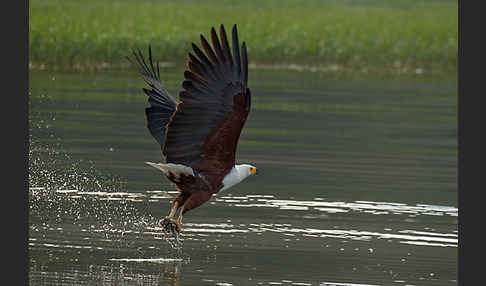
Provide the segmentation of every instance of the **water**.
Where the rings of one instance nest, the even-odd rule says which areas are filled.
[[[182,248],[163,235],[156,221],[168,213],[170,201],[176,194],[174,187],[156,170],[146,165],[145,161],[162,161],[160,148],[145,128],[143,82],[134,72],[60,73],[32,72],[30,76],[31,120],[29,215],[29,280],[31,285],[457,285],[457,172],[456,83],[444,81],[336,79],[317,73],[251,70],[250,77],[253,99],[253,107],[239,143],[237,158],[240,163],[252,163],[261,173],[212,198],[208,203],[188,213],[183,221]],[[182,76],[179,68],[164,69],[162,78],[171,94],[177,94]]]

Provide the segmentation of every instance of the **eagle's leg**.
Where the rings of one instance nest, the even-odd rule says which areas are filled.
[[[185,205],[182,205],[181,209],[180,207],[180,212],[176,222],[176,229],[179,234],[182,230],[182,220],[185,207]]]
[[[179,204],[178,200],[174,200],[174,202],[172,204],[169,214],[166,218],[173,219],[174,215],[175,215],[178,208]]]
[[[178,235],[181,233],[182,229],[182,221],[184,210],[184,206],[183,204],[181,208],[180,206],[180,212],[178,217],[177,220],[174,220],[173,217],[174,216],[177,209],[178,208],[174,208],[171,210],[171,214],[159,222],[162,227],[168,232],[175,234],[176,231]]]
[[[178,200],[174,200],[173,202],[168,216],[167,216],[163,219],[159,221],[159,225],[164,228],[165,231],[168,232],[173,232],[175,226],[177,225],[173,218],[175,215],[178,208],[179,204]]]
[[[192,193],[181,193],[175,201],[170,213],[169,216],[162,220],[161,221],[161,225],[166,231],[171,233],[178,237],[178,236],[182,230],[182,220],[183,216],[186,212],[199,206],[208,200],[212,195],[211,193],[203,191],[199,191]],[[180,209],[179,215],[176,221],[172,220],[178,208]],[[177,205],[174,204],[177,203]]]

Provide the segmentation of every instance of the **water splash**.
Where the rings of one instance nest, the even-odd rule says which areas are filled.
[[[41,143],[30,135],[29,162],[29,218],[31,234],[41,230],[46,230],[55,225],[70,224],[75,225],[82,230],[87,230],[94,236],[110,242],[112,247],[121,248],[133,247],[142,234],[146,234],[148,228],[153,228],[158,224],[158,220],[147,211],[149,201],[140,199],[145,197],[145,194],[130,193],[126,192],[122,180],[114,176],[105,175],[95,168],[93,163],[73,160],[67,153],[59,151],[59,147]],[[176,244],[160,232],[153,234],[152,242],[159,240],[165,241],[180,254],[182,250],[182,242]],[[162,198],[171,198],[170,194],[157,192],[153,197]],[[52,247],[57,244],[47,243],[45,247]],[[38,242],[31,242],[32,247]]]

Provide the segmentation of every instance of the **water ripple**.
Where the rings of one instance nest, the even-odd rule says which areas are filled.
[[[202,237],[210,235],[249,235],[254,234],[258,235],[274,233],[279,234],[283,237],[328,238],[359,241],[392,240],[400,243],[424,246],[457,247],[458,239],[457,232],[442,232],[407,229],[401,229],[392,230],[387,228],[382,231],[374,231],[354,229],[344,229],[337,226],[330,228],[321,228],[309,221],[313,227],[302,227],[304,221],[308,218],[313,218],[310,213],[323,213],[347,216],[353,213],[364,213],[374,215],[392,214],[416,217],[428,215],[456,217],[459,209],[451,206],[428,205],[424,204],[408,205],[403,203],[363,201],[345,202],[340,201],[334,202],[318,198],[311,200],[280,199],[272,195],[253,195],[235,196],[229,195],[217,196],[212,203],[227,206],[249,208],[272,208],[282,212],[291,211],[301,211],[307,213],[298,224],[287,223],[283,224],[267,223],[241,223],[237,224],[227,223],[192,223],[188,222],[184,224],[183,240],[198,240]],[[161,200],[168,201],[177,192],[151,191],[141,193],[119,192],[85,192],[73,189],[55,190],[53,194],[69,201],[79,201],[88,197],[95,198],[99,201],[105,200],[126,202],[136,204],[141,201],[150,203]],[[109,234],[121,236],[133,235],[144,236],[150,235],[157,239],[161,239],[162,230],[156,224],[156,219],[152,217],[147,224],[134,223],[137,227],[126,227],[126,222],[111,223],[100,227],[89,228],[89,232]],[[39,187],[30,189],[31,196],[39,196],[48,190]],[[70,247],[64,244],[43,243],[42,247]],[[137,217],[129,218],[121,218],[111,214],[109,219],[127,219],[135,223]],[[31,241],[30,246],[40,246],[37,242]],[[72,208],[79,208],[81,203],[74,203]],[[88,205],[93,200],[84,200]],[[60,209],[60,212],[69,213],[69,211]],[[88,231],[82,227],[79,231]],[[54,230],[62,232],[62,228]],[[32,225],[32,229],[39,227]],[[138,218],[144,218],[139,214]]]

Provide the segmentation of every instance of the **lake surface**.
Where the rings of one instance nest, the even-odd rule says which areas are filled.
[[[146,97],[141,90],[144,84],[140,76],[134,72],[103,71],[91,73],[30,72],[30,105],[31,135],[29,155],[29,282],[34,285],[457,285],[457,86],[455,82],[408,79],[380,80],[337,79],[321,73],[250,70],[249,84],[253,95],[252,110],[239,142],[237,161],[256,165],[261,173],[220,194],[202,206],[187,213],[184,219],[181,247],[175,249],[156,224],[159,219],[167,215],[171,200],[176,194],[174,186],[160,172],[143,162],[162,162],[160,147],[146,129],[145,115]],[[178,94],[183,72],[176,67],[161,70],[162,81],[173,96]]]

